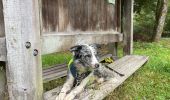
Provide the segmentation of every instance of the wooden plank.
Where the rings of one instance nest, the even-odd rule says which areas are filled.
[[[39,4],[38,0],[3,0],[3,5],[5,28],[6,37],[7,57],[7,81],[9,97],[10,100],[42,100],[43,85],[42,78],[41,54],[41,46],[40,33],[39,8]],[[30,42],[31,45],[30,48],[26,48],[26,42]]]
[[[42,54],[47,54],[57,52],[68,50],[69,50],[70,47],[80,43],[84,43],[89,44],[94,43],[101,44],[105,44],[113,42],[118,42],[122,41],[123,37],[123,35],[121,33],[109,31],[107,32],[81,32],[81,34],[78,32],[77,34],[69,33],[65,34],[61,33],[55,34],[56,33],[45,34],[43,35],[42,40]],[[0,61],[6,61],[6,51],[5,38],[0,38]]]
[[[44,83],[58,78],[62,77],[67,75],[67,64],[62,64],[60,65],[55,65],[47,69],[44,69],[43,72],[43,81]]]
[[[0,38],[0,61],[6,61],[6,51],[5,38]]]
[[[135,0],[130,0],[126,1],[126,0],[121,1],[123,2],[123,33],[124,37],[123,42],[124,46],[123,51],[124,51],[124,55],[127,55],[132,54],[133,50],[133,1]]]
[[[112,68],[119,72],[124,74],[126,76],[121,77],[115,74],[115,77],[112,79],[101,84],[99,88],[100,89],[94,89],[96,90],[90,89],[88,89],[88,88],[83,91],[76,99],[81,100],[101,100],[114,90],[114,89],[120,85],[129,77],[138,69],[148,60],[148,57],[144,56],[133,55],[129,55],[127,56],[126,56],[120,59],[109,65]],[[52,90],[45,93],[44,92],[44,96],[45,100],[55,100],[56,94],[58,94],[61,88],[61,86],[58,87]]]
[[[107,31],[103,32],[81,32],[65,33],[66,34],[60,33],[56,33],[58,34],[52,33],[48,34],[44,34],[42,38],[43,43],[42,44],[42,54],[46,54],[62,51],[69,50],[70,47],[75,45],[78,44],[84,43],[89,44],[93,43],[102,44],[106,44],[112,42],[118,42],[122,41],[123,37],[124,36],[120,33],[112,31]]]

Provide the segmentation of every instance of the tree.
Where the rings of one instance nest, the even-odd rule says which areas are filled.
[[[152,41],[158,42],[160,39],[162,35],[164,26],[167,13],[168,9],[168,0],[158,0],[157,2],[157,6],[155,14],[155,23],[152,39]]]

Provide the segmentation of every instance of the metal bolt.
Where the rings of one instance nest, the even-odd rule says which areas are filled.
[[[36,49],[34,49],[33,54],[35,56],[39,55],[38,54],[38,50]]]
[[[25,45],[28,50],[31,46],[31,43],[30,42],[26,42]]]

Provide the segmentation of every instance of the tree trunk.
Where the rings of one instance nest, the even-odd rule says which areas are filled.
[[[155,20],[155,25],[153,34],[152,41],[158,42],[160,40],[163,30],[164,26],[167,13],[168,9],[168,0],[159,0],[157,1],[157,5],[155,17],[156,22]]]

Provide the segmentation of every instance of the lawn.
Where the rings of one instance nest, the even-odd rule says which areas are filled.
[[[149,61],[129,78],[120,86],[118,88],[105,98],[105,100],[142,100],[140,99],[149,100],[170,100],[170,39],[163,39],[158,43],[152,43],[138,42],[134,42],[134,54],[142,55],[146,55],[149,56]],[[56,54],[43,56],[43,68],[46,68],[50,65],[57,63],[67,62],[71,57],[71,54],[67,53],[62,53],[60,54]],[[62,84],[64,81],[64,79],[58,79],[57,81],[55,80],[49,83],[44,84],[44,90],[48,90],[54,87],[59,84]],[[121,53],[122,49],[121,50],[120,48],[119,53]],[[64,55],[65,57],[62,56]]]

